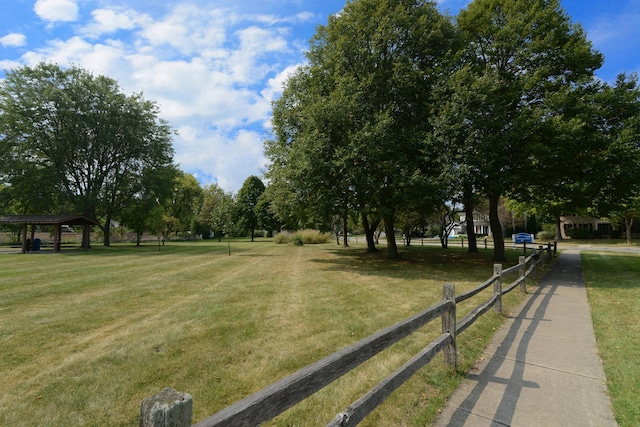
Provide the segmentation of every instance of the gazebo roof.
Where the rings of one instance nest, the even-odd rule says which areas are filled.
[[[99,223],[86,217],[78,215],[0,215],[0,223],[9,224],[38,225],[99,225]]]

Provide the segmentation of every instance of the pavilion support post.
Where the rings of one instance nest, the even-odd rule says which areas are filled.
[[[60,251],[61,241],[61,224],[55,224],[54,226],[53,241],[53,252],[56,253]]]
[[[24,224],[23,227],[22,232],[22,236],[21,240],[22,244],[22,253],[26,253],[27,251],[27,226],[28,228],[27,224]]]
[[[82,249],[86,250],[90,249],[90,225],[86,224],[84,226],[83,224],[82,243]]]

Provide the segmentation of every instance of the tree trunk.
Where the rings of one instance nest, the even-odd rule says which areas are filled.
[[[467,233],[469,242],[468,249],[468,253],[478,253],[477,240],[475,234],[475,229],[473,213],[475,205],[473,195],[473,185],[467,184],[464,189],[463,199],[467,228]]]
[[[633,217],[629,216],[628,215],[625,219],[626,229],[626,241],[628,245],[632,245],[632,233]]]
[[[349,247],[348,242],[348,211],[345,207],[345,209],[342,220],[343,226],[343,237],[344,247]]]
[[[367,252],[374,252],[378,249],[376,249],[374,237],[375,229],[370,226],[366,213],[362,213],[362,221],[365,234],[367,242]]]
[[[104,232],[103,241],[103,245],[106,246],[110,246],[110,234],[111,216],[109,215],[108,214],[105,220],[105,223],[103,231]]]
[[[386,233],[388,253],[387,255],[389,259],[396,259],[399,257],[397,247],[395,236],[394,223],[392,216],[387,215],[384,218],[385,229]]]
[[[498,214],[498,207],[500,198],[500,194],[493,193],[489,195],[490,210],[489,208],[490,225],[493,236],[494,244],[494,249],[493,262],[506,262],[505,251],[504,238],[501,225]]]
[[[469,201],[467,201],[464,206],[465,210],[465,218],[467,226],[468,246],[468,253],[478,253],[477,241],[475,233],[475,230],[473,214],[473,204]]]
[[[556,241],[558,241],[563,240],[562,236],[561,227],[561,219],[559,214],[556,218],[556,228],[555,237]]]

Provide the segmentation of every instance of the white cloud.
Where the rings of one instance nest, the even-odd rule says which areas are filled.
[[[258,175],[267,162],[263,154],[263,140],[270,125],[271,101],[281,93],[284,81],[302,59],[302,52],[291,35],[291,25],[310,19],[310,14],[282,16],[240,14],[228,9],[199,7],[192,5],[168,6],[162,14],[153,14],[152,9],[113,6],[94,8],[88,21],[61,31],[59,38],[47,40],[45,45],[22,55],[20,62],[32,65],[41,61],[55,62],[63,66],[78,65],[96,74],[102,74],[116,79],[125,93],[143,92],[145,98],[158,103],[160,116],[179,132],[174,138],[175,160],[185,172],[192,173],[204,184],[215,182],[226,190],[237,191],[249,175]],[[40,0],[46,7],[65,0]],[[68,30],[72,35],[63,38]]]
[[[67,22],[76,21],[78,17],[78,6],[75,0],[37,0],[34,6],[35,13],[43,20],[53,22],[60,21]]]
[[[95,38],[107,34],[112,34],[120,30],[133,30],[137,25],[137,20],[140,18],[136,12],[130,11],[119,12],[108,9],[96,9],[91,14],[94,20],[84,28],[83,33],[90,37]]]
[[[7,47],[9,46],[16,47],[24,46],[26,43],[26,36],[23,34],[16,33],[12,33],[0,38],[0,45]]]

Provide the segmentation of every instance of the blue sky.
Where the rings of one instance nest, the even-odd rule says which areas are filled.
[[[216,183],[228,191],[237,191],[249,175],[260,175],[266,164],[262,148],[270,128],[270,103],[279,93],[288,73],[304,61],[303,53],[318,24],[326,24],[329,15],[339,12],[345,4],[343,0],[0,0],[0,69],[5,70],[46,60],[65,66],[72,64],[116,79],[125,93],[141,92],[160,106],[162,115],[179,133],[174,139],[177,163],[183,171],[194,174],[202,184]],[[605,55],[605,65],[597,73],[599,78],[612,83],[619,72],[640,72],[640,0],[562,0],[562,5],[575,22],[581,23],[595,48]],[[454,16],[469,0],[441,0],[438,7]]]

